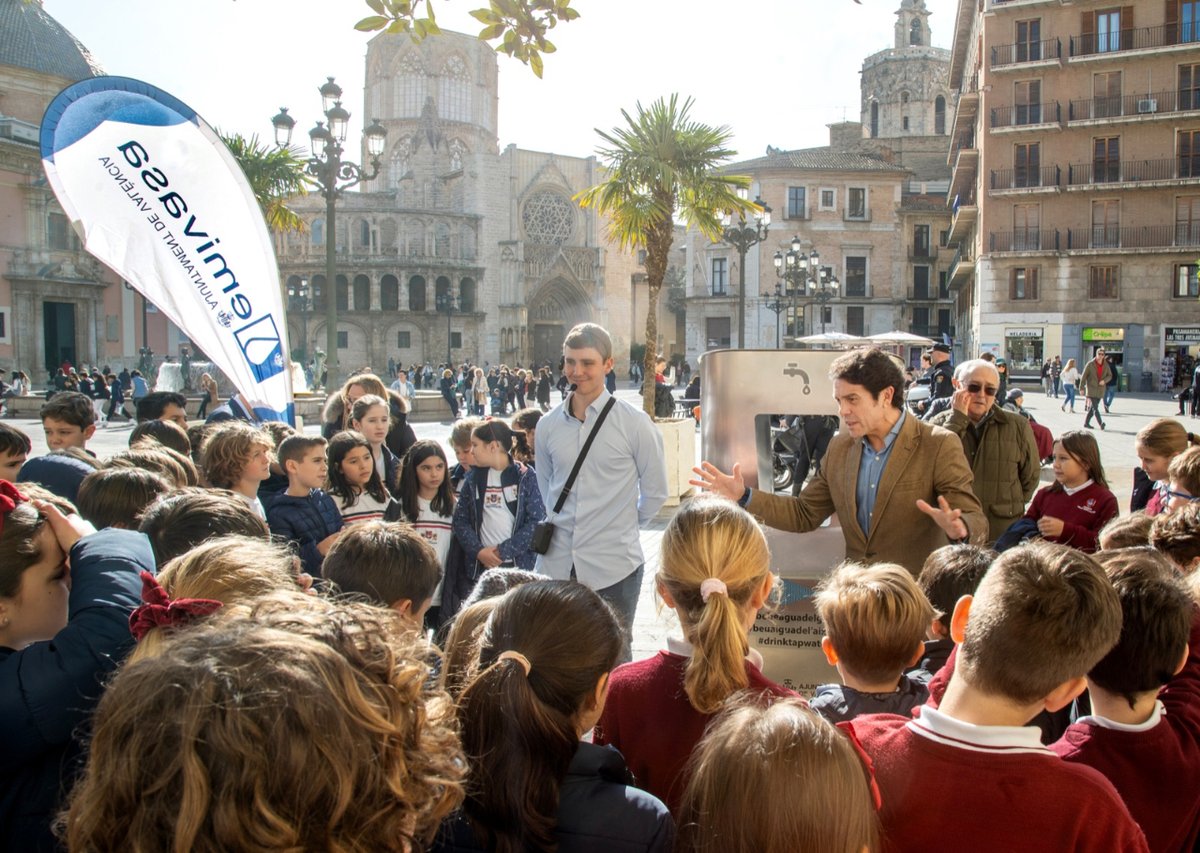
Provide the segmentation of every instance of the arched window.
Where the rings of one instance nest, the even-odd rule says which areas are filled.
[[[359,219],[355,224],[355,240],[354,247],[357,249],[368,249],[370,246],[370,223],[365,219]]]
[[[325,231],[323,218],[313,219],[310,230],[311,240],[311,245],[316,246],[320,246],[324,244],[324,237]]]
[[[418,275],[410,277],[409,286],[409,310],[415,312],[422,312],[426,311],[426,283],[424,278]]]
[[[399,281],[394,275],[386,274],[381,278],[381,309],[384,311],[399,311]]]
[[[907,105],[910,99],[910,95],[908,91],[901,91],[900,101],[902,105]]]
[[[449,257],[451,253],[450,238],[450,230],[448,225],[444,223],[438,223],[435,228],[435,239],[434,254],[438,257]]]
[[[920,19],[915,19],[911,22],[910,31],[910,45],[914,46],[918,46],[922,44],[922,29]]]
[[[872,101],[870,109],[870,138],[877,138],[879,133],[879,106],[878,102]]]
[[[355,311],[368,311],[371,309],[370,302],[370,282],[369,277],[363,274],[355,275],[353,287],[353,306]]]
[[[420,116],[426,94],[427,82],[426,73],[415,50],[401,60],[399,74],[394,87],[396,114],[396,118],[416,118]]]
[[[439,276],[435,282],[435,296],[436,304],[442,305],[451,292],[451,283],[449,278],[445,276]]]
[[[319,274],[312,277],[310,283],[313,301],[313,310],[316,312],[322,312],[326,310],[326,303],[325,301],[327,293],[326,280],[325,276]]]
[[[345,311],[349,310],[349,284],[346,276],[340,274],[336,276],[337,294],[337,307],[339,311]]]
[[[471,79],[464,60],[458,56],[451,56],[442,68],[439,84],[440,88],[438,110],[441,117],[453,121],[470,122],[470,101]]]
[[[946,101],[944,97],[940,95],[935,99],[935,134],[943,136],[946,132],[946,117],[945,113]]]
[[[476,286],[475,281],[471,278],[463,278],[460,282],[460,308],[463,313],[473,313],[476,309]]]

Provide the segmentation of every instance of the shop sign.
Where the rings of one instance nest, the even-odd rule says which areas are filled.
[[[1166,327],[1165,332],[1165,344],[1200,344],[1200,327]]]
[[[1044,335],[1044,330],[1040,328],[1008,328],[1005,332],[1007,338],[1042,338]]]
[[[1083,341],[1088,342],[1123,341],[1125,330],[1122,328],[1084,328],[1082,334]]]

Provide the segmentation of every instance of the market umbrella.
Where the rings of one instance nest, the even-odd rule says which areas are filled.
[[[897,330],[891,332],[869,336],[866,340],[876,343],[883,344],[896,344],[916,346],[929,346],[934,343],[933,339]]]

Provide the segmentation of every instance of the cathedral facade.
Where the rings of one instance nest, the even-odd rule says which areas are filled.
[[[378,35],[368,44],[363,123],[378,119],[388,132],[379,172],[357,192],[342,193],[337,204],[335,234],[329,234],[321,195],[295,198],[290,205],[306,223],[304,231],[276,235],[282,285],[286,293],[309,292],[308,302],[289,305],[293,353],[302,356],[325,343],[324,301],[331,291],[325,279],[325,240],[336,240],[339,362],[344,372],[367,364],[379,369],[391,358],[402,364],[470,361],[529,365],[558,360],[566,331],[577,322],[596,321],[611,330],[617,361],[625,361],[634,338],[632,310],[637,259],[607,241],[603,217],[574,203],[573,195],[604,178],[595,159],[498,146],[497,54],[472,36],[447,33],[416,43],[403,36]]]

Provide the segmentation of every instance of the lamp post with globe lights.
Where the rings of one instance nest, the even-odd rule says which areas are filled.
[[[756,197],[753,204],[758,208],[753,214],[751,223],[747,221],[745,211],[739,211],[736,226],[734,223],[732,211],[726,210],[722,217],[723,230],[722,241],[731,245],[738,251],[739,261],[738,323],[739,327],[738,348],[743,350],[746,346],[745,333],[746,282],[745,277],[746,258],[748,250],[765,239],[771,218],[771,209],[760,197]],[[738,194],[744,201],[748,196],[748,189],[738,188]]]
[[[305,173],[321,192],[326,204],[326,280],[329,291],[326,295],[327,359],[325,366],[327,373],[326,388],[339,380],[337,320],[338,306],[335,265],[336,237],[336,200],[342,192],[364,181],[370,181],[380,173],[380,158],[386,142],[386,130],[376,118],[364,131],[367,151],[371,159],[369,172],[359,165],[343,158],[349,112],[341,105],[342,90],[331,76],[319,89],[325,121],[318,121],[309,134],[312,154],[305,166]],[[286,107],[272,119],[277,146],[286,147],[290,144],[295,121],[288,113]]]
[[[801,296],[808,296],[807,301],[803,303],[804,308],[815,302],[820,306],[822,334],[826,331],[824,305],[836,297],[840,283],[834,274],[825,275],[822,270],[819,254],[815,248],[807,255],[803,252],[800,237],[794,236],[787,252],[776,251],[773,260],[777,273],[793,303],[793,338],[800,337],[798,325],[795,321],[796,300]]]

